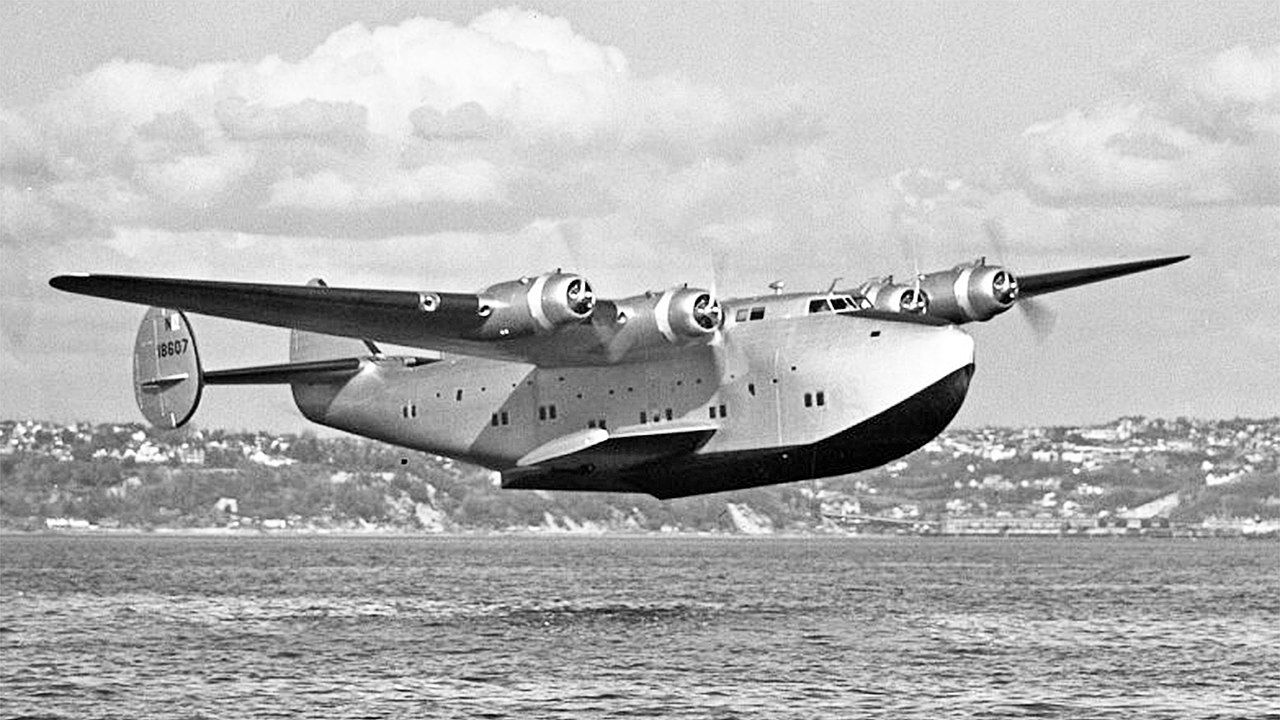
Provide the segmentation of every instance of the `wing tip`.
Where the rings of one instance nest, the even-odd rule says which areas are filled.
[[[73,291],[73,288],[81,281],[86,280],[92,277],[90,273],[82,272],[69,272],[50,278],[49,285],[56,289],[67,291]]]

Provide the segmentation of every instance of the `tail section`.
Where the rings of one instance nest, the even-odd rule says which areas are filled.
[[[170,429],[182,426],[192,417],[200,400],[203,382],[202,371],[193,334],[186,316],[179,310],[151,307],[145,314],[139,328],[135,343],[133,362],[135,399],[144,417],[155,426]]]

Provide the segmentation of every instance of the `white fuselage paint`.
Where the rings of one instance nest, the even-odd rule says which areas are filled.
[[[975,361],[972,337],[955,327],[894,322],[830,313],[802,315],[803,302],[773,305],[765,320],[725,323],[723,343],[691,346],[672,357],[646,362],[591,367],[541,368],[526,364],[458,356],[411,368],[392,362],[372,362],[342,386],[295,386],[295,397],[304,415],[318,423],[402,445],[502,469],[514,467],[520,458],[558,437],[600,425],[610,429],[687,419],[717,423],[718,429],[698,453],[713,453],[801,445],[817,442],[876,416]]]

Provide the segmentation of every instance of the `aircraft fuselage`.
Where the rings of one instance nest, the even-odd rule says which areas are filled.
[[[809,312],[810,296],[768,296],[729,304],[722,334],[714,344],[693,344],[648,360],[613,365],[552,368],[465,356],[446,356],[439,362],[409,366],[393,358],[367,362],[358,374],[343,383],[294,383],[295,400],[307,418],[325,425],[504,471],[504,486],[545,489],[635,491],[670,497],[851,472],[877,465],[918,448],[942,430],[962,404],[974,363],[974,341],[959,328],[888,321],[834,312]],[[598,457],[571,454],[553,471],[522,472],[521,460],[558,439],[597,427],[625,435],[629,427],[652,432],[666,424],[677,442],[635,442]],[[610,458],[621,458],[618,468],[610,467]]]

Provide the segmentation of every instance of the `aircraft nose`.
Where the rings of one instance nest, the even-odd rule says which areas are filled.
[[[938,359],[953,370],[974,365],[975,356],[975,344],[973,338],[963,330],[954,325],[939,329],[939,334],[933,342],[937,344]]]
[[[939,432],[958,411],[966,396],[974,372],[975,342],[969,334],[954,326],[941,328],[927,341],[928,353],[931,357],[929,370],[919,380],[931,383],[919,395],[938,417]]]
[[[904,365],[898,371],[904,381],[893,395],[884,399],[886,410],[876,417],[883,423],[886,436],[902,447],[918,447],[944,429],[959,411],[966,397],[974,371],[975,342],[969,334],[954,326],[928,328],[915,335],[905,357],[901,356],[896,360]]]
[[[903,348],[909,355],[910,359],[907,371],[916,383],[929,384],[956,371],[974,365],[975,343],[970,335],[956,326],[921,328]]]

